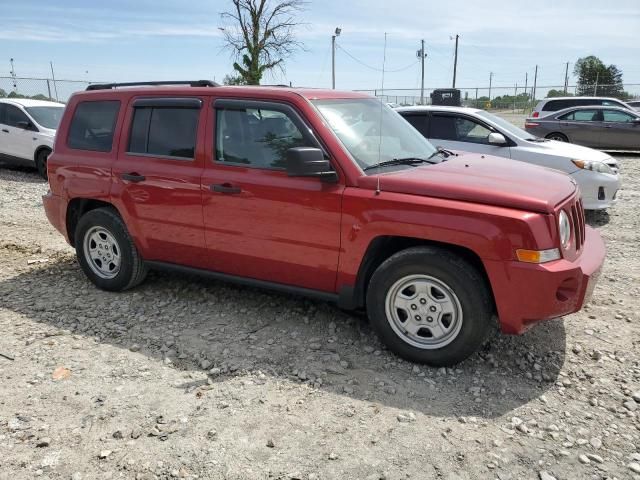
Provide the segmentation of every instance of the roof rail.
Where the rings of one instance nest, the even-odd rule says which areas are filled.
[[[221,85],[211,80],[197,80],[195,81],[159,81],[137,82],[117,83],[95,84],[89,85],[86,89],[87,91],[98,90],[111,89],[123,87],[144,86],[180,85],[188,85],[192,87],[217,87]]]

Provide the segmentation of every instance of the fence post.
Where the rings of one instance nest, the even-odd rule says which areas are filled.
[[[475,91],[475,108],[478,108],[478,89],[476,86]]]
[[[46,79],[47,86],[48,92],[48,98],[51,99],[52,99],[51,92],[50,84],[49,79]]]

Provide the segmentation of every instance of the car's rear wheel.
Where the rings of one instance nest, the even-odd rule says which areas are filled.
[[[557,132],[549,133],[546,137],[547,139],[552,140],[563,142],[568,142],[568,140],[567,136],[561,133]]]
[[[81,217],[78,223],[75,234],[75,245],[77,258],[83,270],[89,279],[99,288],[111,291],[122,291],[133,287],[143,281],[147,272],[147,268],[121,218],[115,210],[108,208],[100,208],[88,212]]]
[[[43,149],[37,155],[35,161],[36,167],[40,176],[46,180],[47,180],[47,160],[51,150]]]
[[[432,247],[413,247],[395,254],[381,264],[372,276],[367,293],[367,309],[372,326],[382,340],[392,351],[406,359],[435,366],[450,366],[458,363],[470,356],[483,344],[493,329],[493,303],[490,291],[483,276],[473,265],[450,251]]]

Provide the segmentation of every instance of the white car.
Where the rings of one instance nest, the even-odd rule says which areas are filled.
[[[54,137],[65,106],[59,103],[39,100],[11,98],[0,98],[0,159],[8,161],[28,164],[36,167],[41,176],[46,179],[46,161],[53,148]]]
[[[420,107],[403,107],[395,110],[401,115],[434,145],[445,149],[480,153],[522,161],[562,171],[571,175],[579,185],[582,195],[584,208],[588,210],[605,209],[615,204],[620,184],[617,161],[609,155],[598,150],[567,143],[535,137],[501,118],[482,110],[462,107],[418,106]]]

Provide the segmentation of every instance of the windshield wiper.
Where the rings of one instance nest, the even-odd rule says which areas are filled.
[[[405,158],[398,158],[386,161],[381,162],[366,167],[362,170],[367,171],[376,168],[397,165],[417,165],[423,163],[435,164],[439,163],[428,160],[432,157],[427,158],[427,159],[415,157],[407,157]]]

